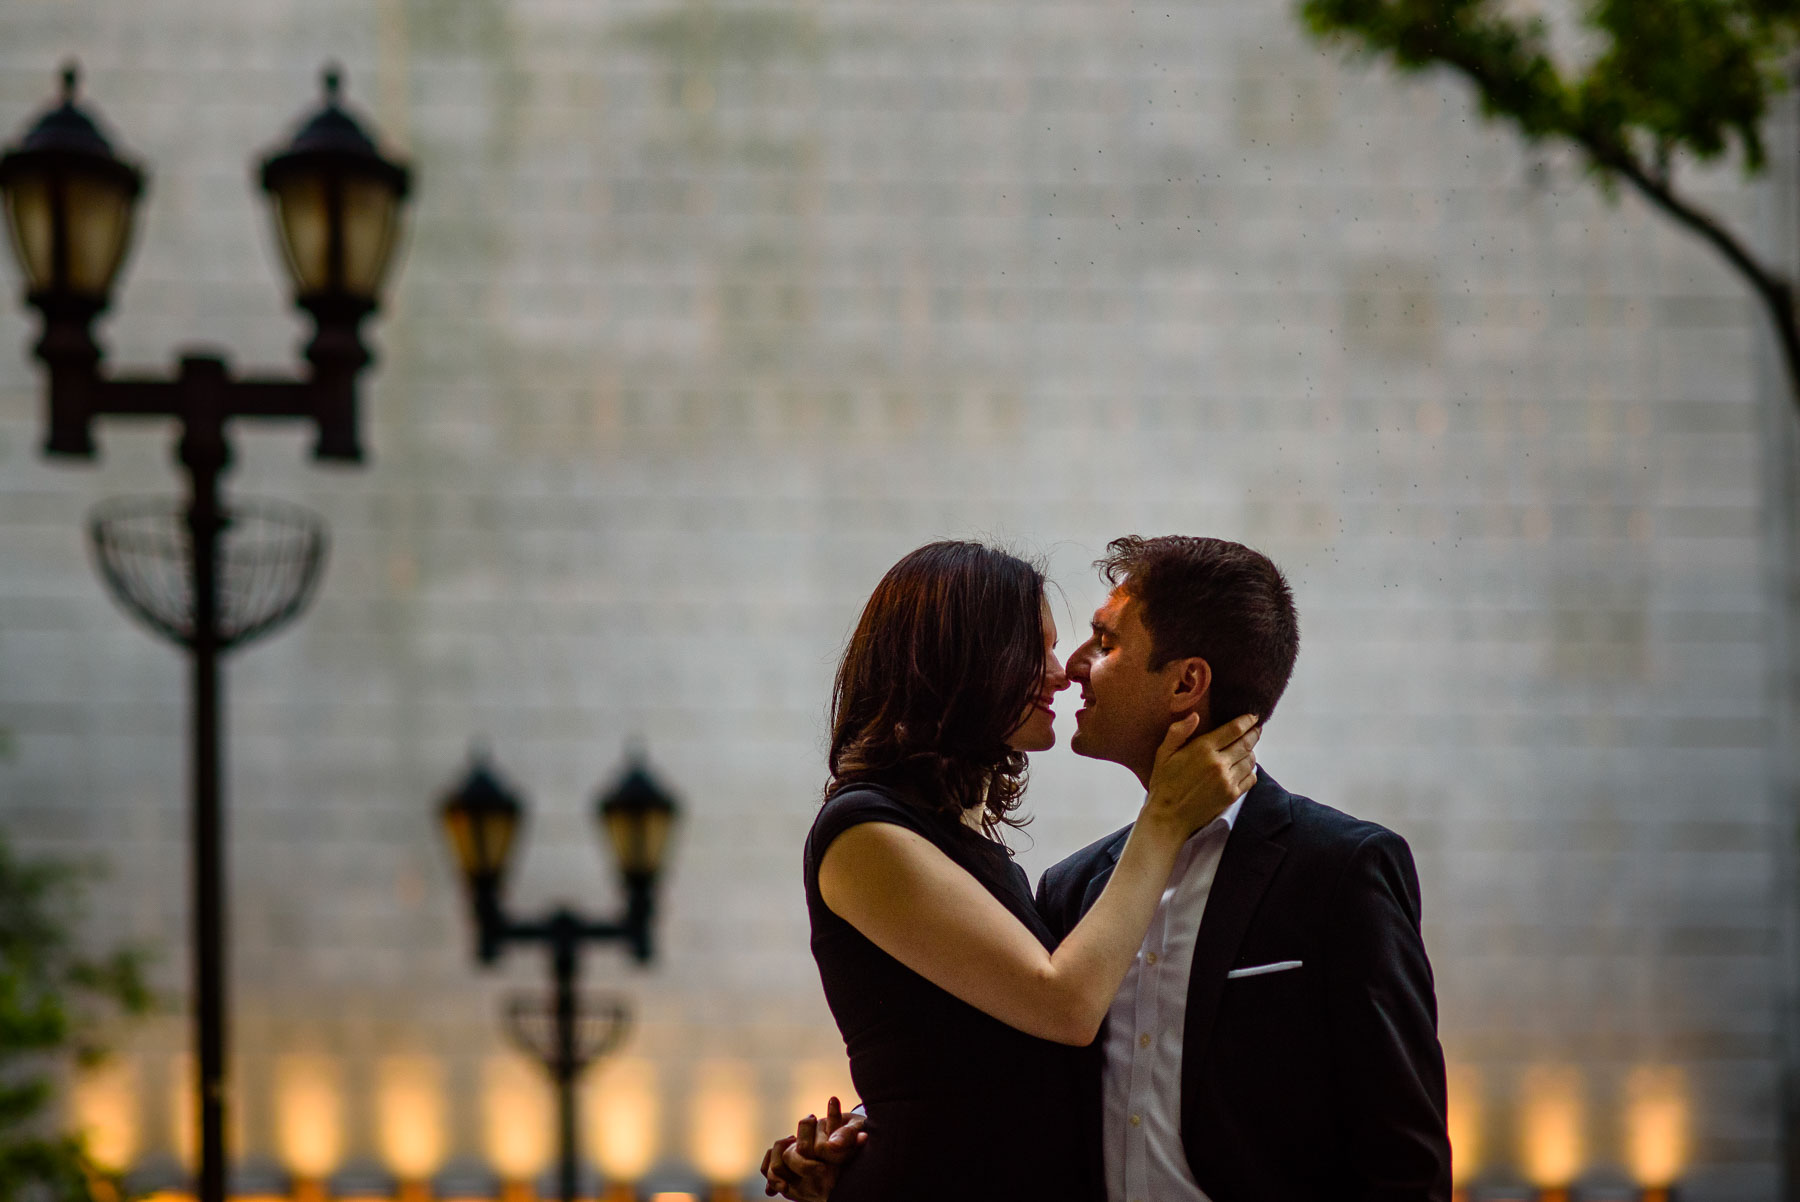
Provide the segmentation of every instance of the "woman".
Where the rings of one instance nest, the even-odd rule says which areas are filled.
[[[1018,558],[971,542],[939,542],[910,553],[890,570],[872,594],[840,664],[834,689],[827,797],[807,841],[804,864],[813,953],[867,1113],[868,1144],[845,1168],[832,1193],[834,1202],[1009,1202],[1089,1202],[1104,1195],[1098,1182],[1084,1180],[1081,1049],[1091,1043],[1142,940],[1181,845],[1254,782],[1254,718],[1244,717],[1184,747],[1198,722],[1192,717],[1171,727],[1133,832],[1104,894],[1058,947],[1033,907],[1029,884],[996,832],[1010,825],[1024,787],[1026,753],[1054,746],[1052,697],[1067,686],[1041,572]]]

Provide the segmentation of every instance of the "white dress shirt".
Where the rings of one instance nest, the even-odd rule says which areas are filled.
[[[1183,1148],[1180,1129],[1181,1065],[1186,1003],[1194,944],[1227,839],[1244,802],[1241,795],[1222,815],[1193,835],[1183,846],[1139,952],[1110,1009],[1106,1026],[1103,1096],[1104,1159],[1108,1202],[1211,1202],[1196,1182]]]

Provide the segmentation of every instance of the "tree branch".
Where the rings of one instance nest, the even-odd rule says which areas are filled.
[[[1751,286],[1772,321],[1786,370],[1790,399],[1800,411],[1800,326],[1796,322],[1793,287],[1783,275],[1761,264],[1744,244],[1715,217],[1677,195],[1666,175],[1641,162],[1630,148],[1586,124],[1573,112],[1565,112],[1556,131],[1584,149],[1595,165],[1625,178],[1640,194],[1674,220],[1712,245]],[[1511,81],[1499,78],[1492,67],[1443,39],[1432,48],[1437,59],[1468,77],[1482,96],[1506,95]]]
[[[1712,216],[1676,195],[1666,184],[1658,181],[1627,153],[1609,153],[1605,146],[1578,136],[1577,140],[1600,165],[1623,176],[1652,204],[1715,247],[1745,279],[1765,305],[1774,324],[1787,369],[1792,400],[1800,407],[1800,329],[1796,326],[1792,286],[1783,276],[1763,266],[1731,232]]]

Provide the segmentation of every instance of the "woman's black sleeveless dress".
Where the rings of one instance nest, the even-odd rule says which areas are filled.
[[[846,1043],[852,1077],[868,1115],[869,1141],[840,1175],[831,1202],[1094,1202],[1102,1193],[1087,1177],[1080,1050],[1029,1036],[962,1002],[889,956],[826,906],[818,890],[819,863],[833,839],[851,826],[872,821],[893,823],[924,836],[980,882],[1049,949],[1055,942],[1034,908],[1028,881],[1006,848],[950,816],[934,814],[908,800],[904,789],[860,784],[837,792],[822,807],[806,843],[804,867],[812,946],[830,1008]]]

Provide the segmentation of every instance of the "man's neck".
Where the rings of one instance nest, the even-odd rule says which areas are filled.
[[[1134,773],[1147,793],[1155,765],[1156,749],[1152,749],[1147,757],[1140,763],[1126,763],[1122,761],[1116,761]],[[1202,709],[1200,722],[1197,728],[1195,737],[1210,730],[1208,723],[1208,713]]]

